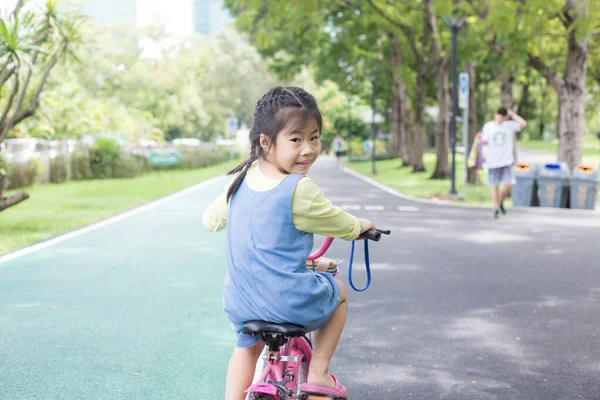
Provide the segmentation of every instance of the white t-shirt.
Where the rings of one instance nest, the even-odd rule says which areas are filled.
[[[342,152],[344,147],[344,140],[341,138],[339,138],[335,137],[333,143],[334,151],[337,152]]]
[[[509,120],[499,125],[494,121],[487,122],[483,127],[482,132],[482,140],[487,143],[486,160],[489,168],[498,168],[511,165],[515,162],[514,153],[515,134],[521,130],[520,124],[515,121]]]

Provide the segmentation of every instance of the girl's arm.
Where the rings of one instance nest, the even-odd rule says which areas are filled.
[[[365,219],[359,219],[332,204],[324,195],[311,178],[303,178],[297,185],[293,200],[293,221],[296,228],[301,231],[319,234],[325,236],[340,238],[347,240],[354,240],[363,232],[369,229],[375,228],[374,224],[370,221]]]
[[[205,228],[211,232],[216,232],[221,230],[226,227],[227,218],[228,212],[228,205],[226,196],[229,185],[227,185],[224,192],[220,194],[204,212],[202,221]]]

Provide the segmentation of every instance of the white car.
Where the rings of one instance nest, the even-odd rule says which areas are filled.
[[[2,142],[4,146],[3,151],[6,161],[9,163],[25,162],[31,159],[37,158],[48,159],[50,148],[47,140],[35,138],[15,138],[13,139],[6,139]]]

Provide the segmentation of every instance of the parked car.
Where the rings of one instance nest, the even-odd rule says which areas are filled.
[[[157,141],[153,140],[138,140],[137,142],[133,143],[130,152],[132,154],[146,157],[151,152],[158,147]]]
[[[36,160],[41,167],[38,172],[37,182],[42,183],[47,183],[50,179],[50,147],[48,141],[44,139],[32,138],[14,138],[12,139],[6,139],[2,142],[5,146],[4,157],[7,163],[15,165],[22,164],[28,164],[31,160]]]
[[[10,163],[25,162],[31,159],[38,158],[48,159],[50,148],[47,140],[35,138],[15,138],[11,139],[5,139],[3,142],[6,161]]]
[[[67,155],[71,154],[74,150],[77,143],[77,141],[72,139],[66,140],[53,140],[49,142],[49,149],[50,147],[49,154],[50,158],[53,159],[60,155]]]

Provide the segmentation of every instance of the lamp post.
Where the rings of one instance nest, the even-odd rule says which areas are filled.
[[[450,140],[452,155],[452,161],[451,184],[450,195],[457,196],[456,185],[456,117],[458,113],[458,85],[457,62],[457,35],[464,22],[464,18],[458,18],[455,14],[450,18],[444,18],[445,24],[451,28],[452,38],[452,56],[451,67],[452,89],[452,109],[450,127]]]

